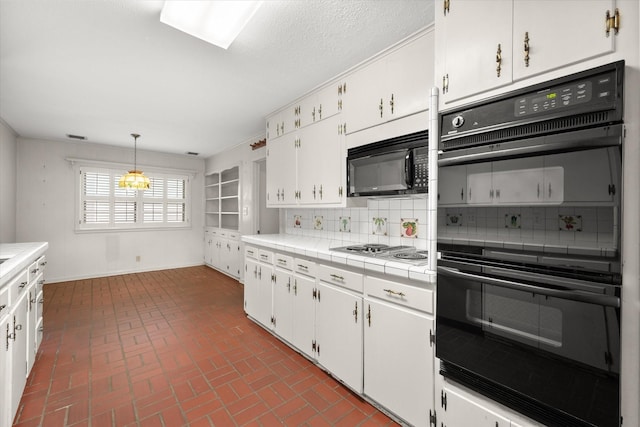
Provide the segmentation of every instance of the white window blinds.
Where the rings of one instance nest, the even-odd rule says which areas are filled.
[[[189,203],[190,181],[188,176],[164,174],[156,174],[148,175],[151,182],[151,188],[144,191],[121,188],[117,185],[123,171],[100,168],[82,167],[79,171],[79,206],[77,218],[77,228],[81,230],[91,230],[129,228],[162,228],[189,227]]]

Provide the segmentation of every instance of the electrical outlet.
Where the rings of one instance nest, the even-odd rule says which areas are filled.
[[[137,256],[136,257],[136,262],[140,262],[141,260],[141,256],[139,255]]]

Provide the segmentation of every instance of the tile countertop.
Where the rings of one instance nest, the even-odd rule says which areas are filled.
[[[429,269],[427,265],[417,266],[408,263],[386,260],[354,254],[331,251],[330,248],[345,246],[345,242],[326,239],[283,234],[272,234],[268,235],[246,235],[241,237],[243,241],[248,244],[269,248],[278,251],[283,251],[311,258],[363,269],[365,274],[368,272],[381,273],[430,284],[436,284],[436,272]]]
[[[16,243],[0,244],[0,259],[6,260],[0,264],[0,289],[13,277],[41,255],[48,249],[48,242],[29,242],[27,243]]]

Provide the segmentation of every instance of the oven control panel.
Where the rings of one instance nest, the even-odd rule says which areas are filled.
[[[413,152],[413,189],[427,189],[428,185],[428,148],[416,148]]]
[[[442,113],[440,119],[441,131],[441,150],[450,148],[442,146],[442,142],[496,130],[512,128],[527,124],[592,113],[607,112],[597,119],[605,123],[622,121],[622,105],[624,60],[514,91],[501,96],[473,104],[454,111]],[[452,144],[457,148],[462,148],[460,144]],[[590,125],[599,124],[590,121]]]

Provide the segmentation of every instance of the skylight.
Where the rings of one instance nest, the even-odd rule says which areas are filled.
[[[261,5],[263,1],[210,1],[192,0],[188,1],[172,0],[166,0],[160,16],[160,21],[188,34],[225,49],[229,47]]]

